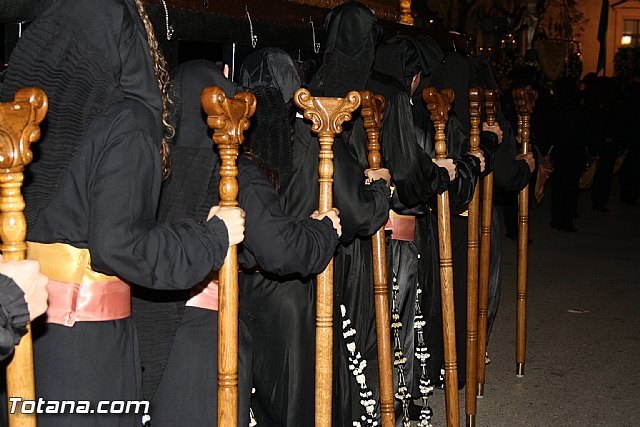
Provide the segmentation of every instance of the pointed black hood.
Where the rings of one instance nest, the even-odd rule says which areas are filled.
[[[30,166],[24,189],[27,206],[25,210],[29,228],[34,229],[42,210],[46,208],[57,191],[79,146],[87,141],[91,141],[91,125],[112,106],[127,98],[137,101],[149,111],[153,126],[148,131],[159,145],[162,137],[162,101],[156,80],[145,28],[137,11],[134,0],[111,1],[99,0],[47,0],[38,8],[37,16],[22,36],[12,54],[1,90],[1,101],[9,101],[20,87],[34,86],[44,89],[49,98],[49,109],[42,126],[42,138],[34,147],[34,163]]]
[[[244,61],[240,70],[240,82],[243,87],[248,90],[258,87],[271,87],[276,89],[281,92],[285,103],[291,100],[296,90],[301,87],[301,79],[290,56],[284,50],[277,48],[264,48],[250,54]]]
[[[374,13],[365,5],[355,1],[350,1],[335,8],[328,14],[325,23],[326,36],[322,67],[316,74],[311,85],[314,92],[318,95],[333,97],[343,97],[350,91],[364,89],[370,75],[375,57],[375,48],[382,35],[382,30],[377,22]]]
[[[267,48],[256,51],[246,58],[241,68],[240,77],[244,89],[251,91],[256,96],[257,106],[251,125],[246,133],[246,145],[256,157],[264,171],[277,189],[288,180],[292,165],[292,147],[293,125],[295,118],[295,109],[292,99],[295,92],[301,85],[301,80],[291,57],[283,50],[276,48]]]
[[[379,73],[392,77],[402,84],[409,95],[413,76],[419,72],[422,72],[421,82],[416,94],[420,93],[422,88],[426,87],[432,75],[441,63],[444,55],[438,44],[434,40],[427,36],[412,37],[399,35],[381,44],[376,54],[374,70]]]
[[[180,64],[173,72],[173,86],[172,91],[177,113],[175,123],[176,131],[171,152],[172,172],[170,176],[163,184],[158,213],[158,219],[162,221],[174,221],[187,217],[205,221],[210,206],[214,205],[218,197],[216,172],[218,158],[210,132],[206,122],[206,115],[201,106],[201,93],[204,88],[210,86],[220,86],[228,97],[232,97],[236,92],[236,86],[228,80],[214,63],[204,60],[197,60]]]

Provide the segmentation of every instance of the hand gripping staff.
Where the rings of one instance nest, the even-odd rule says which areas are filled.
[[[294,100],[298,108],[302,109],[304,118],[312,122],[312,132],[318,135],[320,147],[318,173],[319,171],[319,212],[325,212],[333,207],[332,196],[333,173],[334,169],[332,147],[335,136],[342,132],[342,122],[351,119],[351,113],[361,105],[361,98],[359,93],[355,91],[347,93],[346,98],[313,97],[307,89],[298,89],[294,95]],[[315,397],[315,427],[331,427],[332,400],[333,312],[333,258],[324,271],[317,276],[316,329],[316,364]]]
[[[491,237],[493,192],[493,171],[483,178],[483,189],[481,235],[480,254],[480,264],[479,285],[478,292],[479,296],[478,303],[478,325],[477,364],[477,397],[484,397],[485,373],[485,359],[487,340],[488,316],[488,294],[490,270]],[[488,88],[484,90],[484,103],[486,120],[487,124],[491,126],[495,124],[496,120],[497,108],[499,100],[497,90]]]
[[[383,225],[372,238],[374,277],[374,289],[379,376],[380,380],[380,398],[382,427],[395,427],[394,396],[392,370],[392,356],[390,326],[390,315],[386,265],[385,229]],[[379,140],[385,102],[384,96],[374,95],[368,91],[360,91],[362,102],[361,114],[364,120],[364,125],[368,139],[368,155],[369,167],[373,170],[378,170],[381,166],[380,144]]]
[[[256,103],[254,95],[247,92],[241,92],[228,99],[221,88],[214,86],[203,89],[200,102],[208,116],[207,125],[214,130],[213,139],[218,148],[221,161],[219,190],[221,207],[237,207],[238,184],[237,179],[238,171],[236,163],[240,144],[244,141],[243,133],[250,125],[250,117],[255,113]],[[219,272],[219,291],[218,366],[218,427],[236,427],[238,423],[238,274],[237,246],[229,246],[226,258]]]
[[[518,213],[519,221],[518,225],[517,298],[516,357],[516,375],[520,377],[524,375],[526,344],[526,309],[527,287],[528,261],[528,227],[529,205],[529,184],[519,193],[518,202]],[[526,154],[530,152],[530,120],[537,97],[537,91],[528,89],[514,89],[513,94],[518,114],[518,140],[521,145],[521,153]]]
[[[33,155],[29,145],[40,138],[40,124],[46,115],[48,107],[48,98],[43,90],[36,88],[24,88],[17,91],[14,97],[14,102],[0,103],[0,210],[1,218],[0,237],[2,241],[1,249],[4,260],[24,260],[26,256],[26,220],[24,214],[25,202],[21,193],[24,167],[32,161]],[[15,348],[14,354],[7,368],[7,393],[9,397],[18,396],[25,400],[35,400],[35,387],[32,340],[29,325],[27,325],[27,332]],[[36,418],[34,414],[23,414],[18,411],[9,415],[9,427],[36,427]]]
[[[438,235],[440,259],[440,273],[443,325],[445,368],[447,426],[459,426],[459,420],[458,379],[456,354],[455,321],[452,254],[449,197],[448,190],[437,196]],[[427,104],[435,130],[435,150],[437,159],[445,159],[447,155],[445,129],[454,96],[452,89],[444,89],[441,93],[432,87],[426,87],[423,92],[423,99]]]
[[[480,205],[480,194],[476,185],[472,200],[468,207],[468,251],[467,256],[468,260],[467,271],[467,325],[466,348],[466,367],[465,408],[467,426],[475,427],[476,413],[476,392],[475,388],[477,373],[476,366],[478,337],[477,322],[478,296],[479,261],[479,227]],[[482,96],[482,88],[474,87],[468,90],[470,121],[470,150],[471,154],[480,152],[480,131]]]

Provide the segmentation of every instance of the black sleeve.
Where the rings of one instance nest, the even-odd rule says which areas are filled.
[[[350,241],[357,236],[364,237],[373,235],[378,229],[384,225],[388,217],[390,192],[384,180],[377,180],[368,186],[364,184],[365,178],[364,171],[347,150],[347,148],[342,140],[336,140],[334,147],[334,182],[333,189],[334,205],[339,209],[343,233],[340,241]]]
[[[14,346],[18,343],[27,330],[26,325],[29,320],[28,306],[24,298],[24,294],[11,278],[0,274],[0,360],[7,358],[13,351]]]
[[[473,197],[474,192],[480,173],[480,161],[477,157],[467,154],[455,160],[456,168],[456,178],[451,183],[449,187],[449,194],[450,208],[452,212],[458,212],[464,210]]]
[[[413,122],[413,114],[408,96],[400,92],[396,98],[391,100],[386,107],[381,137],[383,154],[393,177],[398,195],[403,204],[408,207],[424,204],[435,195],[441,193],[447,189],[449,184],[449,176],[447,170],[437,166],[418,144]]]
[[[494,168],[494,159],[495,153],[499,147],[498,137],[495,133],[488,131],[483,131],[481,134],[480,150],[481,149],[484,155],[485,159],[485,169],[481,176],[485,176],[492,172]]]
[[[105,148],[96,163],[88,192],[90,196],[89,247],[92,258],[92,266],[97,270],[146,287],[162,289],[186,289],[201,281],[211,270],[219,268],[225,258],[228,245],[228,235],[224,223],[216,218],[204,223],[189,219],[174,223],[157,223],[155,219],[160,187],[160,160],[158,150],[147,135],[139,131],[132,131],[119,136]]]
[[[334,162],[333,205],[339,209],[342,228],[341,241],[349,241],[358,236],[369,236],[375,233],[386,221],[389,209],[389,190],[383,182],[376,182],[369,186],[365,186],[364,170],[353,156],[349,152],[342,138],[337,138],[333,144]],[[319,144],[317,138],[311,134],[310,126],[302,120],[297,120],[293,146],[293,154],[294,162],[291,175],[286,185],[281,191],[283,207],[285,212],[297,215],[299,219],[306,219],[318,206],[319,187],[318,182],[318,166]]]
[[[338,237],[328,217],[320,221],[309,218],[300,220],[285,214],[281,208],[278,194],[264,175],[256,168],[239,174],[239,204],[246,212],[245,238],[239,253],[239,261],[244,268],[258,267],[263,271],[280,275],[298,274],[305,276],[322,272],[332,257],[338,242]]]
[[[506,191],[521,191],[529,182],[531,173],[525,160],[515,160],[517,154],[515,137],[509,125],[503,128],[503,142],[499,146],[494,157],[494,174],[495,184]]]
[[[525,187],[529,182],[531,173],[525,160],[516,160],[517,150],[517,143],[515,134],[511,125],[502,113],[502,111],[498,111],[497,120],[503,131],[503,142],[499,146],[494,157],[494,177],[496,185],[506,191],[519,191]]]

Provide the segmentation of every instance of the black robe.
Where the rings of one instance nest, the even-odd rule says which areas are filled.
[[[466,209],[473,196],[479,177],[492,171],[494,166],[494,154],[499,148],[496,134],[481,131],[480,147],[485,159],[485,171],[481,174],[479,166],[475,158],[468,154],[470,125],[468,91],[473,81],[473,70],[468,58],[456,52],[447,53],[432,82],[437,89],[450,88],[454,90],[455,97],[447,127],[447,147],[450,157],[462,160],[456,162],[458,169],[457,185],[450,189],[451,231],[453,270],[453,280],[458,378],[459,388],[463,387],[466,381],[466,341],[467,319],[467,263],[468,217],[458,214]],[[428,326],[432,358],[430,362],[432,377],[438,379],[444,360],[441,316],[441,303],[432,305],[428,313],[436,314],[426,323],[436,327],[432,329]],[[431,274],[438,278],[436,286],[426,293],[435,301],[440,300],[439,274]],[[437,220],[433,215],[430,220],[434,231],[434,243],[437,239]],[[431,249],[437,252],[437,246]],[[423,110],[422,116],[427,116]]]
[[[357,348],[369,361],[367,372],[367,382],[373,390],[377,383],[377,366],[376,357],[371,246],[370,239],[360,240],[357,236],[370,236],[383,225],[388,213],[388,190],[383,182],[377,181],[370,186],[365,186],[363,170],[349,154],[343,140],[336,140],[334,147],[334,181],[333,194],[334,206],[339,209],[343,233],[341,240],[345,242],[359,242],[346,253],[344,244],[336,254],[334,274],[334,366],[337,371],[334,376],[334,420],[345,422],[352,420],[352,414],[361,414],[365,411],[359,404],[359,387],[349,371],[346,345],[341,331],[342,321],[339,316],[341,303],[348,307],[352,324],[357,333],[355,337]],[[295,327],[296,339],[301,340],[298,353],[290,355],[290,365],[281,367],[277,375],[273,366],[269,366],[273,375],[289,377],[291,371],[303,373],[294,384],[290,379],[284,384],[288,390],[283,390],[273,381],[272,386],[283,398],[270,399],[262,405],[276,407],[267,414],[256,405],[258,394],[253,398],[254,409],[259,425],[309,425],[313,423],[314,408],[315,302],[315,288],[308,285],[310,278],[302,282],[307,286],[301,286],[299,280],[287,281],[280,280],[269,294],[269,298],[281,298],[291,302],[287,307],[297,307],[295,313],[301,321],[287,325],[290,329]],[[318,206],[319,188],[317,182],[319,145],[308,124],[298,118],[295,124],[292,169],[287,185],[281,190],[283,207],[286,213],[301,219],[308,217]],[[289,404],[285,398],[289,394]],[[285,410],[279,410],[284,405]]]
[[[272,277],[306,277],[321,272],[329,261],[337,244],[337,237],[329,219],[319,221],[308,218],[299,220],[284,214],[280,206],[278,194],[259,167],[251,160],[242,157],[238,160],[239,172],[239,204],[246,212],[245,239],[240,248],[239,261],[243,270],[239,278],[241,296],[239,374],[239,425],[248,425],[249,407],[252,384],[258,390],[271,379],[272,367],[261,365],[267,356],[293,370],[299,356],[293,347],[290,355],[285,349],[286,337],[292,327],[292,318],[286,314],[292,309],[309,311],[308,307],[293,307],[288,304],[279,283],[274,294]],[[217,407],[217,312],[193,307],[186,307],[175,337],[165,370],[151,404],[152,425],[216,425]],[[218,170],[213,169],[211,191],[215,194]],[[313,287],[303,285],[295,283],[300,291],[311,291]],[[294,404],[295,394],[284,401]],[[191,179],[189,184],[198,185]]]
[[[227,244],[226,227],[219,219],[203,223],[188,220],[171,224],[158,224],[155,219],[161,181],[159,146],[161,134],[161,98],[155,79],[145,31],[133,1],[73,1],[51,0],[42,5],[38,17],[25,32],[13,53],[2,89],[2,100],[11,99],[15,90],[23,86],[40,86],[48,93],[50,107],[43,131],[25,188],[29,240],[45,243],[59,242],[90,250],[94,270],[150,287],[171,288],[177,283],[197,283],[224,260]],[[140,375],[135,328],[130,317],[120,320],[100,322],[78,322],[71,328],[55,324],[34,324],[34,346],[37,394],[45,399],[66,400],[135,400],[140,398]],[[40,426],[130,425],[140,421],[142,414],[110,415],[42,415],[38,417]]]
[[[442,54],[436,44],[432,50],[420,44],[414,38],[398,36],[382,44],[378,50],[373,74],[368,84],[368,89],[384,96],[386,101],[381,138],[383,157],[392,174],[395,191],[392,207],[397,213],[418,216],[424,215],[427,210],[427,202],[435,195],[447,189],[449,185],[449,177],[446,170],[437,166],[420,143],[419,131],[414,124],[412,111],[411,82],[414,75],[421,72],[430,77],[432,65],[437,64]],[[412,399],[421,397],[418,390],[420,363],[416,358],[416,350],[419,345],[416,339],[416,326],[419,292],[423,293],[424,285],[419,276],[421,249],[413,242],[387,239],[388,275],[392,316],[398,316],[398,320],[392,320],[392,336],[394,352],[394,377],[396,425],[401,427],[410,417],[409,411]],[[423,417],[430,418],[428,402],[423,400]],[[423,390],[427,390],[429,386],[425,381]],[[426,79],[416,93],[420,93]]]
[[[256,392],[251,402],[258,425],[312,425],[314,416],[315,328],[315,290],[312,276],[260,274],[243,275],[243,306],[241,316],[249,321],[254,347],[254,384]],[[387,207],[387,195],[383,183],[377,183],[369,187],[364,186],[362,169],[347,154],[345,144],[338,139],[335,144],[334,203],[339,209],[344,241],[352,240],[358,235],[369,235],[385,221]],[[269,167],[288,172],[281,179],[281,203],[286,213],[304,221],[317,208],[318,198],[317,170],[319,147],[315,136],[311,134],[309,125],[301,120],[295,120],[293,127],[293,142],[290,165],[286,156],[269,155]],[[285,94],[292,94],[286,83],[293,67],[291,60],[285,62],[281,55],[271,55],[272,61],[246,61],[243,67],[243,85],[249,80],[255,86],[275,86]],[[339,268],[341,249],[336,258],[335,278],[336,311],[339,312],[340,272],[356,271]],[[335,387],[334,390],[348,391],[352,380],[349,372],[335,376],[337,381],[345,380],[345,387]],[[370,308],[373,304],[373,292],[355,298]],[[367,323],[361,338],[375,348],[375,339],[364,333],[371,330]],[[360,400],[342,399],[334,395],[334,403],[349,405]],[[335,356],[335,367],[346,366],[346,357]],[[259,73],[248,69],[251,63],[258,65]],[[334,345],[335,352],[345,352],[345,348]],[[359,269],[363,264],[356,259],[353,265]],[[350,414],[336,419],[350,421]],[[336,331],[334,336],[337,340],[342,338]],[[339,327],[340,322],[337,318],[334,326]],[[355,6],[361,12],[363,6]]]

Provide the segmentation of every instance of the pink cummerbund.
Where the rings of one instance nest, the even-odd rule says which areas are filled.
[[[207,284],[199,285],[192,288],[191,293],[191,298],[187,301],[186,306],[200,308],[209,310],[218,311],[218,280],[212,280]]]
[[[48,308],[46,314],[46,322],[71,327],[77,322],[90,321],[105,321],[122,319],[131,316],[131,307],[130,286],[118,279],[79,284],[49,280],[47,288],[49,294],[48,301]]]

